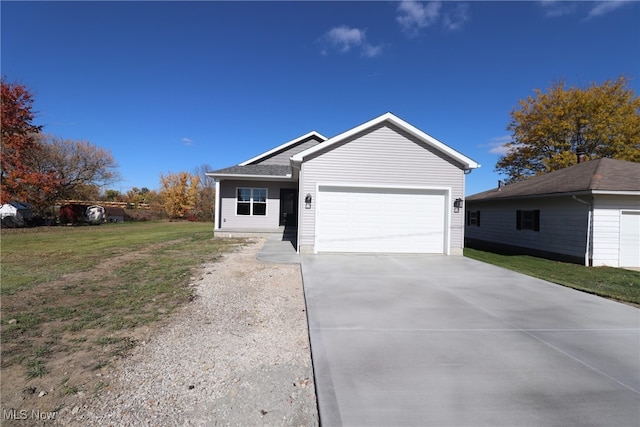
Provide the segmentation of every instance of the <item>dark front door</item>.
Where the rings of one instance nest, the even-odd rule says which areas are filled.
[[[296,225],[297,221],[298,189],[280,189],[280,225]]]

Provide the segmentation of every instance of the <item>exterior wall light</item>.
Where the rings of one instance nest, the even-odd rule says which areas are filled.
[[[463,199],[459,198],[456,198],[453,205],[454,207],[454,212],[457,213],[459,212],[463,205]]]
[[[310,193],[307,193],[305,197],[305,209],[310,209],[311,207],[312,201],[312,197]]]

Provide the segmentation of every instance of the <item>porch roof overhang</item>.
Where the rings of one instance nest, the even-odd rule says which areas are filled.
[[[245,180],[278,181],[289,181],[294,179],[291,168],[289,166],[281,165],[238,165],[206,173],[206,175],[217,180]]]
[[[264,181],[290,181],[294,179],[291,174],[284,176],[262,175],[256,175],[234,174],[226,174],[206,173],[206,175],[211,177],[217,180],[249,180],[253,181],[257,180]]]

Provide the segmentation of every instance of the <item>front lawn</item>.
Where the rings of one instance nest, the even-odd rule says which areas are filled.
[[[615,300],[636,304],[640,304],[640,272],[608,267],[587,267],[575,264],[559,262],[535,257],[520,255],[503,255],[466,248],[464,250],[465,256],[514,271],[572,288]]]
[[[152,330],[195,298],[193,283],[199,279],[205,263],[214,262],[227,252],[235,250],[247,242],[243,239],[213,239],[212,224],[202,223],[158,221],[71,227],[44,227],[2,230],[1,307],[1,405],[3,409],[54,411],[72,403],[75,395],[92,395],[109,386],[108,379],[114,361],[130,353],[131,349],[147,339]]]

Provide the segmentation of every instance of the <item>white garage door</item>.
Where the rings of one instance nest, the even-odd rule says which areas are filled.
[[[620,267],[640,267],[640,211],[621,211],[620,232]]]
[[[370,252],[405,253],[445,253],[445,229],[446,225],[445,204],[446,194],[442,191],[407,189],[368,188],[320,186],[317,199],[316,248],[317,252]]]

